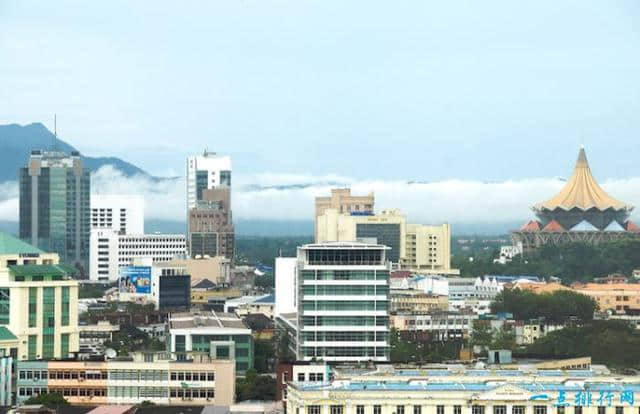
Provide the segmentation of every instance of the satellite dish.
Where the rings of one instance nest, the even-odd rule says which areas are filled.
[[[117,356],[117,352],[113,349],[112,348],[108,348],[105,350],[105,354],[107,358],[114,358]]]

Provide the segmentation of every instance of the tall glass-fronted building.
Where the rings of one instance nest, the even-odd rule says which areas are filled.
[[[66,263],[79,265],[88,270],[90,226],[90,172],[84,168],[79,152],[72,152],[69,156],[62,152],[33,150],[27,165],[20,170],[20,238],[29,243],[45,251],[58,253],[61,260]]]
[[[389,280],[390,263],[385,256],[390,247],[376,244],[341,242],[310,244],[298,248],[297,283],[297,356],[298,360],[351,361],[389,361]]]

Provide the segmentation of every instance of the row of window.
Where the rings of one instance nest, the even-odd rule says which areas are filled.
[[[34,380],[44,380],[49,379],[66,380],[89,379],[94,379],[96,380],[108,378],[107,371],[63,371],[53,370],[49,371],[43,370],[20,370],[18,374],[19,379]]]
[[[215,381],[215,372],[171,372],[170,377],[171,380],[186,381]]]
[[[361,311],[370,310],[368,311],[381,310],[388,310],[388,301],[303,301],[303,310],[312,311],[316,310],[321,311],[350,311],[352,310]]]
[[[333,341],[348,342],[371,341],[388,341],[388,333],[384,332],[353,332],[341,331],[339,332],[311,332],[303,333],[303,339],[307,341]]]
[[[18,387],[18,395],[21,396],[28,397],[46,393],[59,393],[66,397],[90,397],[94,396],[99,397],[107,397],[107,390],[104,388],[51,388],[27,387]]]
[[[303,316],[303,326],[388,326],[388,318],[379,316],[375,317],[369,317],[335,316]]]
[[[307,357],[373,357],[377,356],[380,357],[388,355],[388,349],[383,347],[308,347],[303,347],[303,354]]]
[[[356,414],[382,414],[382,405],[373,405],[370,412],[364,405],[356,405]],[[515,405],[511,407],[511,414],[525,414],[527,408],[523,405]],[[496,405],[492,407],[493,414],[507,414],[507,405]],[[322,410],[320,405],[311,405],[307,407],[307,414],[321,414]],[[340,405],[330,405],[330,414],[344,414],[344,406]],[[485,406],[481,405],[471,405],[471,414],[485,414]],[[547,414],[547,406],[543,405],[537,405],[533,407],[533,414]],[[453,405],[451,414],[462,414],[462,405]],[[422,406],[418,405],[412,405],[412,414],[422,414]],[[405,414],[405,405],[399,405],[395,407],[395,414]],[[436,414],[445,414],[445,405],[436,405]],[[573,408],[573,414],[583,414],[583,407],[577,406]],[[615,414],[624,414],[624,407],[620,406],[615,406]],[[606,414],[607,411],[605,406],[598,406],[598,414]],[[556,407],[558,414],[566,414],[565,407]],[[640,408],[638,408],[638,414],[640,414]],[[295,411],[299,414],[299,408]]]
[[[324,381],[324,374],[322,373],[309,373],[308,376],[308,381],[313,382],[320,382]],[[297,381],[300,382],[305,382],[306,380],[306,374],[304,373],[298,373],[297,377]]]

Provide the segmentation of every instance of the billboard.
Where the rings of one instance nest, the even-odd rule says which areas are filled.
[[[146,294],[151,294],[151,266],[127,266],[121,268],[119,283],[119,291],[123,293]]]

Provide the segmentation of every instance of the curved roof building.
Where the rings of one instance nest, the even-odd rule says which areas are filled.
[[[573,242],[593,244],[629,237],[640,237],[640,228],[628,219],[630,214],[634,207],[614,198],[602,189],[593,176],[589,166],[584,148],[581,147],[573,173],[562,189],[551,198],[532,207],[538,219],[526,223],[517,231],[512,232],[512,240],[514,244],[522,246],[523,251],[530,250],[545,245],[556,245]]]
[[[597,230],[603,230],[614,222],[623,227],[633,207],[612,197],[600,187],[591,172],[584,148],[581,148],[573,173],[562,190],[549,200],[536,204],[533,208],[541,222],[543,227],[554,221],[561,225],[563,229],[569,230],[582,223],[580,229],[590,228],[587,223],[593,226]]]

